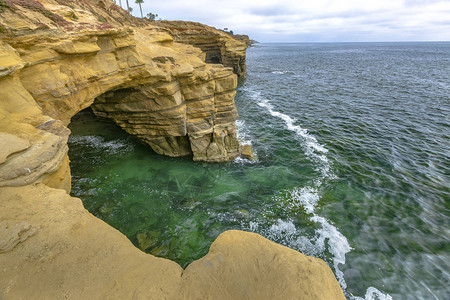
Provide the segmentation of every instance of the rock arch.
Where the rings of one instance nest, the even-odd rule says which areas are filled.
[[[10,57],[11,65],[3,72],[2,89],[4,119],[7,124],[3,127],[12,128],[8,122],[15,121],[18,128],[27,128],[13,134],[25,140],[29,145],[26,149],[6,154],[8,160],[0,166],[0,185],[21,185],[43,181],[55,187],[70,188],[70,173],[68,165],[67,146],[68,130],[65,126],[70,123],[70,118],[78,112],[92,105],[93,110],[98,114],[112,119],[127,132],[136,136],[149,145],[158,153],[171,156],[193,155],[193,160],[212,161],[226,161],[239,155],[239,143],[237,139],[235,122],[237,115],[234,100],[237,77],[229,68],[203,63],[201,51],[188,45],[175,44],[170,36],[150,28],[138,30],[97,30],[89,33],[54,36],[28,35],[2,42],[1,46]],[[29,167],[30,156],[36,164]],[[150,35],[154,40],[148,41]],[[21,103],[15,106],[11,103]]]

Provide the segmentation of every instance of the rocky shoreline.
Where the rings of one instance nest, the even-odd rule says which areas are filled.
[[[91,298],[224,299],[259,298],[344,299],[344,295],[331,270],[322,260],[305,256],[298,252],[276,244],[252,233],[229,231],[218,237],[207,256],[193,263],[184,270],[174,262],[146,254],[136,248],[120,233],[85,210],[80,200],[69,196],[71,178],[67,142],[70,132],[66,126],[77,112],[90,106],[97,115],[111,119],[127,132],[137,137],[158,153],[170,156],[191,155],[194,160],[217,162],[230,160],[240,155],[241,149],[236,134],[237,113],[234,101],[237,76],[246,76],[245,55],[246,43],[205,25],[189,22],[153,22],[134,18],[110,0],[71,1],[51,0],[0,0],[0,206],[0,273],[0,298]]]

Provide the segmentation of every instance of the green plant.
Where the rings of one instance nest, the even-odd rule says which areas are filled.
[[[157,18],[155,17],[158,17],[158,14],[148,13],[146,17],[151,21],[153,21]]]

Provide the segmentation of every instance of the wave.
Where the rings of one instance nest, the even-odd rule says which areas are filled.
[[[285,74],[295,74],[294,72],[290,71],[284,71],[274,70],[276,71],[271,71],[272,74],[284,75]]]
[[[332,172],[330,163],[326,155],[328,151],[326,148],[317,141],[316,137],[308,133],[307,129],[305,129],[298,125],[295,125],[296,120],[287,115],[280,112],[274,110],[273,106],[271,105],[267,99],[261,99],[259,93],[254,93],[259,101],[256,103],[261,107],[266,108],[269,113],[273,116],[278,118],[284,121],[287,129],[297,134],[298,137],[302,139],[301,144],[305,150],[306,155],[313,159],[314,161],[319,163],[318,168],[322,176],[321,180],[324,179],[332,179],[336,176]]]
[[[237,136],[239,141],[241,145],[252,145],[252,141],[250,135],[250,131],[247,127],[244,120],[240,120],[240,119],[236,121],[237,132]]]
[[[320,229],[316,229],[313,236],[306,236],[301,234],[292,221],[278,219],[276,224],[272,224],[268,229],[261,228],[257,222],[249,222],[249,229],[252,231],[259,231],[263,235],[272,240],[281,240],[288,246],[296,249],[308,255],[317,256],[322,256],[327,250],[332,256],[332,261],[336,276],[343,290],[347,290],[347,284],[343,273],[338,266],[346,263],[346,254],[352,250],[348,240],[329,220],[322,216],[318,215],[315,211],[320,199],[319,191],[321,187],[325,182],[336,178],[332,170],[331,164],[326,155],[328,151],[324,145],[320,144],[315,136],[311,134],[304,128],[296,124],[297,121],[288,115],[275,110],[273,105],[268,100],[263,98],[259,92],[247,90],[249,94],[256,102],[260,107],[265,108],[270,115],[283,120],[287,129],[295,133],[298,138],[300,145],[305,149],[305,154],[317,164],[317,170],[321,173],[319,177],[305,186],[300,188],[295,188],[288,192],[288,199],[287,204],[284,197],[274,197],[274,201],[281,205],[284,209],[294,211],[302,208],[309,216],[309,220],[319,225]],[[369,287],[366,292],[365,298],[350,295],[350,299],[355,300],[370,300],[374,299],[389,300],[393,298],[388,294],[385,294],[373,287]]]
[[[244,120],[239,119],[236,122],[237,133],[237,137],[240,143],[240,145],[252,145],[252,142],[251,133],[246,124]],[[254,164],[259,162],[256,150],[252,149],[254,157],[254,159],[247,159],[240,157],[235,158],[233,162],[235,163],[244,164]]]
[[[109,154],[121,154],[133,151],[134,149],[133,145],[124,142],[120,140],[114,140],[106,141],[103,137],[94,135],[78,136],[72,136],[72,134],[69,138],[69,144],[80,144],[94,148],[102,150]]]

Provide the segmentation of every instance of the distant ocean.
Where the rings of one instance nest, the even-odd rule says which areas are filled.
[[[239,229],[256,232],[272,240],[310,255],[322,258],[330,265],[349,299],[450,299],[450,42],[434,43],[332,43],[310,44],[258,44],[247,51],[248,77],[239,84],[236,103],[240,117],[238,124],[240,142],[251,144],[257,156],[255,161],[240,159],[224,164],[195,163],[186,158],[169,158],[159,156],[124,133],[112,124],[99,121],[88,111],[77,115],[70,126],[72,133],[69,141],[73,180],[73,195],[82,198],[87,209],[121,231],[147,252],[172,259],[184,266],[207,253],[210,243],[225,229]]]

